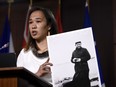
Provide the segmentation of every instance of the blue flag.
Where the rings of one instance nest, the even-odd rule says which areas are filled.
[[[9,53],[11,48],[10,47],[11,43],[12,45],[11,39],[12,41],[10,30],[10,26],[9,22],[8,17],[6,17],[3,31],[2,35],[0,39],[0,53]],[[12,53],[14,51],[13,44],[12,46]]]
[[[89,13],[88,5],[87,1],[85,7],[84,21],[84,27],[83,25],[84,28],[91,27],[92,27],[92,25]],[[100,58],[98,54],[97,47],[95,45],[96,52],[98,63],[99,72],[101,81],[102,87],[105,87],[104,78],[103,80],[102,70],[100,64]]]
[[[90,19],[89,10],[88,12],[88,7],[87,2],[85,8],[84,21],[84,28],[91,27],[92,25]]]

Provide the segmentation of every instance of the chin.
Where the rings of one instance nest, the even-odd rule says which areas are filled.
[[[31,37],[34,39],[38,39],[39,38],[35,36]]]

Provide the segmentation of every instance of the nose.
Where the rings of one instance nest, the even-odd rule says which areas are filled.
[[[32,29],[36,29],[37,27],[35,23],[32,24]]]

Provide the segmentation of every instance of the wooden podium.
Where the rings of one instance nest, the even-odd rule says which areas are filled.
[[[51,87],[53,86],[49,83],[38,77],[37,76],[26,69],[22,67],[9,67],[11,68],[7,67],[9,68],[0,68],[0,87],[22,87],[24,86],[20,86],[18,81],[20,80],[18,79],[22,79],[22,82],[26,81],[28,83],[32,85],[30,86],[29,87]],[[28,87],[29,86],[26,86],[24,87]]]

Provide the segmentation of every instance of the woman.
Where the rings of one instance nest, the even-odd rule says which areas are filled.
[[[20,67],[24,67],[30,71],[34,73],[38,76],[43,78],[44,79],[49,82],[51,82],[51,73],[50,66],[52,66],[52,63],[49,62],[48,48],[47,45],[47,38],[45,38],[49,35],[52,35],[57,33],[57,27],[55,19],[51,11],[47,9],[39,7],[32,7],[29,12],[28,19],[29,35],[28,42],[26,47],[22,49],[18,57],[17,62],[17,66]]]

